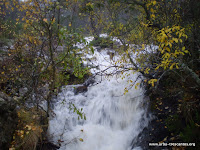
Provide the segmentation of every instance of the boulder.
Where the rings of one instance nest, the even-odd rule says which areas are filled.
[[[55,144],[50,142],[47,140],[43,140],[42,142],[38,143],[37,148],[37,150],[56,150],[60,148],[59,146],[55,145]]]
[[[14,100],[10,97],[4,93],[2,92],[0,92],[0,149],[9,149],[10,143],[11,143],[13,134],[16,128],[18,119],[16,111],[16,104]]]
[[[93,77],[89,77],[84,83],[84,85],[88,87],[90,85],[94,84],[95,82],[94,78]]]
[[[83,85],[84,86],[80,86],[75,89],[75,93],[77,96],[78,93],[82,93],[87,92],[88,88],[87,90],[87,86]]]

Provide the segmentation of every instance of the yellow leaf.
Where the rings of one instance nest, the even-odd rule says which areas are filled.
[[[173,44],[169,43],[169,46],[172,47],[172,45]]]
[[[183,51],[186,53],[189,53],[189,51],[187,50]]]
[[[135,89],[138,89],[136,84]]]
[[[52,25],[55,21],[55,17],[52,21]]]
[[[177,44],[178,43],[178,39],[176,38],[174,38],[174,40]]]
[[[158,70],[160,66],[158,66],[154,69],[157,70]]]
[[[142,49],[145,49],[145,45],[143,43],[142,45]]]
[[[146,68],[144,72],[145,74],[149,74],[150,69],[148,68]]]
[[[82,142],[83,142],[83,139],[81,138],[78,139]]]
[[[20,132],[23,136],[24,132],[22,129]]]
[[[136,86],[139,86],[140,84],[141,83],[137,83]]]
[[[154,82],[157,82],[157,79],[152,79],[147,82],[152,85],[154,88]]]
[[[177,62],[176,64],[176,68],[179,69]]]
[[[151,14],[151,17],[154,18],[155,18],[155,14]]]
[[[48,22],[46,18],[44,18],[43,21],[47,23],[48,23]]]
[[[29,125],[24,126],[29,129],[27,130],[31,130],[31,126]]]
[[[172,70],[174,65],[176,64],[174,63],[170,66],[170,70]]]
[[[169,53],[170,51],[170,50],[167,46],[166,49]]]
[[[34,125],[32,128],[33,132],[34,131],[37,129]]]

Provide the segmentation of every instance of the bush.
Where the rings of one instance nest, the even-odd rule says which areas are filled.
[[[111,37],[105,37],[107,38],[101,37],[97,37],[99,38],[95,39],[92,41],[90,43],[91,46],[100,46],[102,48],[113,48],[113,41],[109,38]]]

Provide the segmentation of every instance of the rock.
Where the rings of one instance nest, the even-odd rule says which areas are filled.
[[[64,47],[62,46],[58,46],[56,50],[58,52],[63,52],[64,51]]]
[[[95,81],[93,77],[90,77],[85,81],[84,85],[87,86],[91,85],[95,83]]]
[[[0,97],[0,103],[4,103],[6,101],[4,99]]]
[[[101,52],[102,48],[100,46],[96,46],[98,47],[95,47],[98,52]]]
[[[165,109],[169,109],[169,107],[165,107]]]
[[[20,96],[24,96],[24,95],[28,90],[26,87],[24,88],[20,88],[19,91]]]
[[[16,104],[14,100],[10,97],[4,93],[2,92],[0,92],[0,149],[9,149],[10,144],[12,139],[13,134],[16,128],[18,119],[17,119],[18,117],[15,108],[16,108]]]
[[[87,90],[87,86],[83,85],[84,86],[80,86],[75,89],[75,94],[87,92],[88,88]]]
[[[3,51],[7,52],[8,50],[8,46],[3,46],[2,49]]]
[[[12,98],[6,94],[2,92],[0,92],[0,98],[1,98],[5,101],[9,103],[13,101],[13,98]]]
[[[14,95],[13,100],[18,101],[22,98],[20,97],[15,96]]]
[[[84,84],[80,86],[75,89],[75,94],[87,92],[88,88],[88,86],[94,83],[95,83],[95,82],[94,78],[90,77],[84,82]]]
[[[122,45],[120,41],[114,41],[114,45],[121,46]]]
[[[60,147],[46,140],[44,140],[40,143],[38,143],[37,148],[37,150],[56,150],[60,148]]]
[[[115,52],[109,51],[108,50],[107,55],[111,56],[110,57],[110,61],[111,59],[112,61],[115,54]]]
[[[10,50],[15,50],[15,48],[12,44],[10,47]]]

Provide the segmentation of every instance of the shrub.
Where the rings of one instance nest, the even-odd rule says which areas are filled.
[[[100,46],[102,48],[113,48],[113,41],[109,38],[111,37],[105,37],[107,38],[101,37],[97,37],[99,38],[95,39],[92,41],[90,43],[91,46]]]

